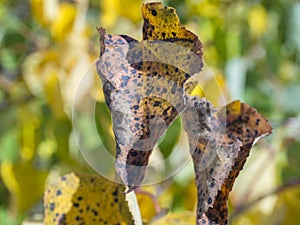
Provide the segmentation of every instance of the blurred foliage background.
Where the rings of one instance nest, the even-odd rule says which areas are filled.
[[[95,26],[106,27],[109,33],[126,34],[141,40],[142,20],[140,10],[142,1],[100,0],[32,0],[28,1],[14,0],[0,0],[0,196],[0,224],[20,224],[25,217],[35,220],[40,220],[42,209],[41,204],[43,192],[46,186],[58,176],[70,171],[85,173],[94,173],[85,162],[72,138],[72,107],[75,94],[82,78],[87,71],[91,71],[89,80],[80,91],[80,96],[83,100],[89,95],[97,101],[95,120],[102,145],[114,153],[114,142],[110,126],[110,117],[101,95],[97,96],[100,80],[95,73],[94,64],[99,52],[98,37]],[[212,1],[204,0],[164,0],[163,4],[175,7],[183,25],[198,35],[203,44],[206,71],[213,73],[216,79],[207,81],[202,88],[215,105],[221,105],[218,96],[225,94],[227,100],[240,99],[255,107],[270,120],[274,128],[273,134],[254,148],[243,171],[238,179],[230,198],[231,224],[238,225],[280,224],[285,225],[300,224],[299,212],[300,208],[300,3],[295,0]],[[156,215],[165,213],[166,209],[172,212],[183,211],[194,211],[197,194],[193,185],[193,171],[191,165],[164,183],[143,187],[137,195],[145,224]],[[175,122],[173,129],[169,129],[153,158],[167,158],[172,149],[179,148],[180,122]],[[85,138],[89,138],[88,128]]]

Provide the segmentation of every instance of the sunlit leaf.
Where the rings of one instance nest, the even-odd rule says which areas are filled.
[[[51,33],[54,39],[58,41],[61,41],[65,39],[68,35],[72,29],[75,20],[76,14],[77,13],[75,4],[73,4],[66,2],[64,2],[59,5],[59,8],[57,14],[52,22],[51,29]]]
[[[48,171],[44,171],[39,169],[35,167],[33,161],[20,162],[13,164],[9,161],[6,161],[1,164],[1,175],[4,183],[10,192],[12,197],[14,210],[18,213],[23,213],[35,204],[42,197],[44,190],[44,183],[48,173]]]
[[[44,6],[45,8],[44,1],[45,0],[32,0],[30,1],[31,7],[31,9],[33,16],[42,26],[46,27],[49,23],[49,21],[46,15],[45,16]]]
[[[44,223],[47,225],[69,224],[78,225],[83,223],[92,225],[94,224],[121,225],[134,224],[124,195],[125,187],[121,185],[105,179],[97,175],[82,175],[71,173],[59,178],[56,183],[51,185],[45,192],[44,198],[45,216]]]
[[[121,0],[102,0],[104,1],[100,1],[100,8],[102,12],[100,21],[102,25],[106,27],[110,27],[114,25],[117,21],[118,17],[122,16],[130,20],[135,23],[139,21],[140,19],[140,7],[141,1],[137,0],[127,1],[126,2]]]
[[[147,192],[147,191],[148,190],[140,189],[144,191],[137,190],[136,195],[137,200],[144,223],[150,222],[152,218],[156,215],[156,206],[154,201],[156,201],[155,197],[151,192]]]

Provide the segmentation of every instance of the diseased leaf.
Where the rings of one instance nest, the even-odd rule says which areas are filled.
[[[108,35],[102,27],[98,29],[100,36],[100,59],[97,63],[97,70],[101,78],[106,102],[111,111],[114,131],[117,145],[116,171],[123,181],[131,190],[140,185],[144,177],[149,158],[154,146],[167,128],[184,108],[186,99],[184,92],[186,79],[201,71],[202,65],[201,44],[197,36],[180,25],[179,20],[173,8],[163,7],[161,3],[149,3],[142,6],[142,11],[144,18],[143,37],[144,41],[140,42],[130,37],[123,35]]]
[[[125,189],[125,187],[119,184],[111,182],[97,175],[82,175],[71,173],[60,178],[56,183],[52,185],[45,191],[44,200],[45,216],[44,223],[47,225],[57,225],[70,224],[74,225],[78,224],[87,224],[91,225],[96,224],[116,225],[117,224],[121,225],[134,224],[133,220],[123,193]]]
[[[190,151],[194,164],[198,197],[197,212],[197,224],[216,224],[220,225],[227,224],[228,218],[227,200],[235,180],[244,164],[252,146],[259,137],[271,133],[272,128],[264,117],[248,105],[239,101],[235,101],[218,110],[206,99],[191,95],[196,84],[193,76],[201,71],[203,65],[202,60],[201,43],[197,36],[180,25],[175,9],[168,7],[163,7],[161,3],[147,3],[142,6],[142,14],[144,19],[143,34],[143,41],[139,42],[133,38],[123,35],[108,35],[103,28],[97,28],[100,35],[100,58],[97,62],[97,70],[101,78],[106,102],[111,111],[114,132],[116,139],[116,169],[117,173],[130,191],[141,184],[144,178],[149,158],[154,146],[165,131],[179,114],[181,115],[184,128],[188,135]]]
[[[243,166],[249,154],[249,152],[256,140],[263,135],[271,133],[272,128],[265,118],[247,104],[235,101],[218,111],[213,108],[210,103],[203,99],[195,97],[193,103],[198,113],[198,118],[191,118],[189,110],[184,111],[185,117],[185,128],[189,136],[190,150],[193,158],[198,196],[197,213],[197,224],[227,224],[228,218],[228,209],[227,204],[229,193],[233,186],[235,180]],[[197,133],[197,126],[200,125],[200,133]],[[197,148],[193,148],[195,141]]]

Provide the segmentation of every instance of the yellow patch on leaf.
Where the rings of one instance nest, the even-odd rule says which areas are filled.
[[[59,178],[57,182],[49,187],[45,192],[44,199],[45,216],[44,223],[47,225],[57,225],[68,224],[77,225],[82,224],[97,225],[101,224],[112,225],[120,224],[121,225],[129,225],[134,223],[124,195],[125,187],[119,184],[107,180],[97,175],[81,175],[73,173],[70,173]]]

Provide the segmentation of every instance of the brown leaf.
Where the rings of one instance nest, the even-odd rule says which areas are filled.
[[[129,191],[140,185],[144,178],[149,158],[155,144],[175,118],[180,114],[189,139],[189,145],[194,164],[198,194],[197,219],[197,224],[227,224],[228,218],[227,200],[235,180],[244,164],[252,146],[259,137],[271,133],[271,127],[265,118],[247,104],[235,101],[220,110],[216,110],[208,100],[190,96],[195,84],[191,77],[200,72],[203,65],[202,60],[201,43],[197,36],[180,25],[175,9],[169,7],[165,7],[160,3],[147,3],[142,5],[142,14],[144,19],[143,34],[143,41],[139,42],[133,38],[123,35],[108,35],[103,28],[98,28],[100,36],[100,58],[97,63],[97,69],[102,81],[106,102],[111,111],[117,147],[116,168],[117,173],[125,184],[129,187]]]
[[[133,38],[123,35],[108,35],[103,28],[97,28],[100,35],[100,59],[97,63],[97,69],[102,81],[106,102],[111,111],[113,123],[113,129],[115,134],[117,145],[116,169],[117,173],[130,190],[140,185],[144,177],[149,158],[153,148],[166,129],[186,106],[186,99],[184,85],[188,78],[201,70],[202,62],[201,44],[197,36],[180,25],[179,20],[173,8],[163,7],[161,3],[146,3],[142,8],[144,19],[143,37],[144,41],[139,42]]]
[[[190,149],[193,158],[198,196],[197,215],[197,224],[218,224],[220,225],[227,224],[228,218],[228,211],[227,204],[229,193],[233,186],[235,180],[243,166],[255,141],[260,137],[271,133],[272,128],[265,118],[247,104],[235,101],[218,111],[213,108],[208,101],[196,97],[193,100],[193,105],[198,113],[198,119],[192,118],[191,108],[187,108],[183,114],[185,129],[189,135]],[[196,133],[199,130],[196,126],[200,126],[200,132]],[[195,149],[193,145],[197,145]]]

